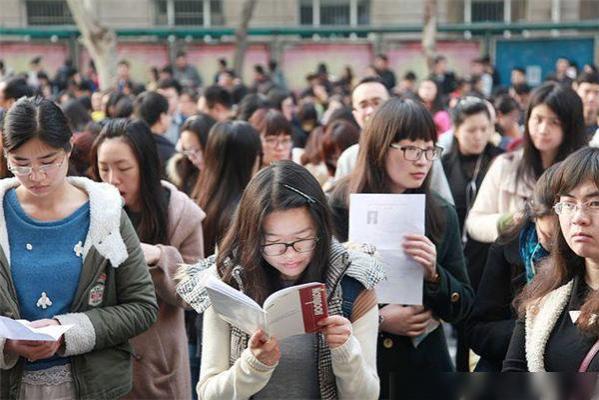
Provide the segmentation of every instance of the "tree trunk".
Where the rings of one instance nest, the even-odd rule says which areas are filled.
[[[233,65],[234,70],[237,76],[241,77],[243,69],[243,65],[246,51],[248,47],[247,34],[249,23],[252,17],[257,1],[258,0],[245,0],[242,7],[239,25],[235,32],[236,44],[236,48],[234,56]]]
[[[89,0],[66,0],[74,20],[82,36],[82,41],[89,53],[95,64],[98,74],[100,90],[116,87],[118,54],[117,51],[117,37],[115,31],[99,23],[95,17]]]
[[[422,50],[426,59],[426,61],[429,73],[433,72],[434,60],[436,54],[437,12],[437,0],[425,0],[424,5],[424,21],[422,35]]]

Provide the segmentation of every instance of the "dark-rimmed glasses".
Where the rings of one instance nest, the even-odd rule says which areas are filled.
[[[318,236],[313,238],[310,238],[297,240],[293,242],[287,243],[280,242],[263,245],[261,247],[262,253],[268,256],[277,256],[285,254],[288,248],[291,247],[298,253],[305,253],[310,251],[314,249],[319,240]]]

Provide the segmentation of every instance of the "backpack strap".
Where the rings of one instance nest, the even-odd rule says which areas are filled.
[[[342,299],[342,310],[344,318],[350,319],[355,301],[359,295],[365,288],[360,282],[353,278],[345,274],[341,281]]]

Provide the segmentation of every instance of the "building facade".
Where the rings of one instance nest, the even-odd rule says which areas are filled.
[[[424,0],[258,0],[249,27],[264,31],[250,36],[251,45],[246,58],[245,78],[250,79],[252,65],[275,59],[282,65],[293,88],[301,86],[307,73],[314,70],[319,61],[327,62],[332,73],[339,73],[349,65],[358,76],[368,67],[376,53],[387,53],[398,75],[412,69],[421,75],[426,71],[420,45],[420,37],[424,8]],[[536,46],[559,44],[556,40],[584,39],[592,43],[575,43],[578,47],[567,44],[564,49],[584,49],[585,55],[573,55],[580,64],[590,60],[597,63],[599,26],[599,0],[437,0],[438,51],[448,56],[451,66],[460,72],[467,71],[471,60],[486,53],[497,59],[496,49],[506,49],[517,55],[511,48],[529,40],[537,40]],[[205,77],[212,76],[216,68],[216,57],[232,58],[234,39],[232,32],[239,24],[243,0],[86,0],[100,22],[117,30],[137,30],[137,34],[119,38],[119,55],[132,61],[134,75],[145,81],[148,77],[148,65],[161,66],[171,61],[177,49],[186,49]],[[17,69],[23,69],[33,55],[42,54],[50,70],[55,70],[65,57],[71,57],[82,67],[90,58],[75,36],[60,35],[61,30],[73,32],[73,20],[65,0],[0,0],[0,59],[10,59]],[[501,30],[482,32],[469,29],[479,23],[501,24]],[[520,24],[546,24],[541,30],[514,29]],[[583,31],[576,29],[577,24],[586,24],[587,29]],[[549,57],[544,63],[549,66],[553,61]],[[563,54],[549,54],[554,58]],[[548,39],[555,42],[537,42]]]

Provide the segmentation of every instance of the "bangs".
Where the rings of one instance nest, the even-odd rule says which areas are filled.
[[[594,183],[597,188],[599,188],[599,148],[586,147],[572,154],[564,160],[560,167],[560,171],[558,182],[556,186],[556,194],[559,196],[568,194],[578,186],[589,181]]]
[[[277,111],[271,110],[266,114],[265,121],[264,136],[292,135],[292,128],[290,122],[285,118],[283,114]]]
[[[423,107],[412,101],[405,101],[403,109],[395,116],[397,127],[393,142],[398,142],[405,139],[413,141],[419,140],[437,142],[437,134],[434,122],[430,112]]]

